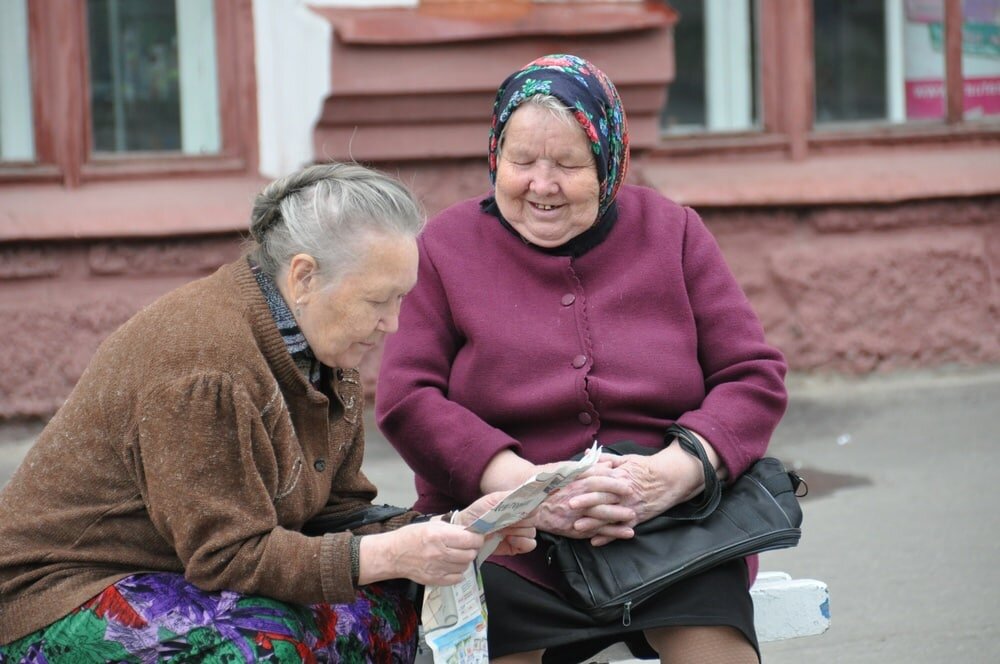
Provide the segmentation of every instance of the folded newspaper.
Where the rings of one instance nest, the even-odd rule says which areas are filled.
[[[452,664],[484,664],[488,662],[487,639],[487,612],[479,566],[495,549],[500,541],[499,537],[489,539],[474,563],[470,564],[461,581],[452,587],[426,587],[421,617],[424,640],[431,653],[421,644],[422,652],[418,654],[418,660]],[[579,461],[567,461],[553,470],[538,473],[509,494],[497,505],[466,528],[483,535],[490,535],[529,516],[551,493],[568,484],[581,473],[593,465],[600,456],[601,448],[596,441]]]

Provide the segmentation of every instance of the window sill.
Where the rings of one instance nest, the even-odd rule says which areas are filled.
[[[0,242],[112,238],[148,238],[235,233],[246,230],[253,198],[267,182],[255,176],[225,177],[176,178],[142,181],[94,182],[75,189],[68,189],[56,184],[39,184],[0,187]]]
[[[703,157],[648,156],[636,164],[638,180],[678,202],[696,207],[733,207],[800,206],[828,204],[889,204],[912,200],[971,197],[1000,194],[1000,151],[994,145],[960,147],[876,149],[848,154],[812,155],[801,161],[755,156],[708,160]]]

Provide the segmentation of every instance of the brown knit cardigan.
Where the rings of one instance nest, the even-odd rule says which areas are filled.
[[[188,581],[206,590],[227,589],[302,604],[352,601],[355,593],[349,570],[349,533],[307,537],[299,531],[315,515],[351,515],[371,503],[377,491],[361,471],[364,449],[362,388],[356,369],[334,372],[331,388],[339,399],[332,401],[311,386],[294,365],[245,258],[169,294],[138,313],[102,344],[65,404],[52,419],[0,495],[0,644],[9,643],[57,620],[126,575],[149,571],[183,572]],[[357,532],[388,530],[408,523],[416,514],[411,512]]]

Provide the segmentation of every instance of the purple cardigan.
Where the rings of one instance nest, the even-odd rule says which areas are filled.
[[[717,451],[733,476],[761,457],[786,407],[783,354],[766,343],[761,325],[708,230],[694,211],[676,204],[650,189],[625,185],[618,195],[619,218],[605,241],[578,258],[550,255],[525,244],[470,198],[434,217],[420,239],[420,279],[402,306],[400,331],[387,340],[378,384],[376,410],[379,426],[416,474],[419,511],[440,512],[465,505],[481,495],[479,484],[485,466],[497,452],[508,447],[534,464],[564,460],[590,446],[595,438],[604,444],[626,439],[661,448],[665,429],[675,421],[701,434]],[[549,587],[552,582],[535,554],[497,561]]]

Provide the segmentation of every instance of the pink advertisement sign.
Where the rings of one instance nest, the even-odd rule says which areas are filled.
[[[911,119],[931,119],[940,118],[945,115],[945,95],[944,82],[939,79],[906,80],[906,105],[907,117]],[[1000,77],[988,77],[986,78],[966,78],[964,82],[964,103],[965,117],[971,119],[979,116],[1000,114]]]

